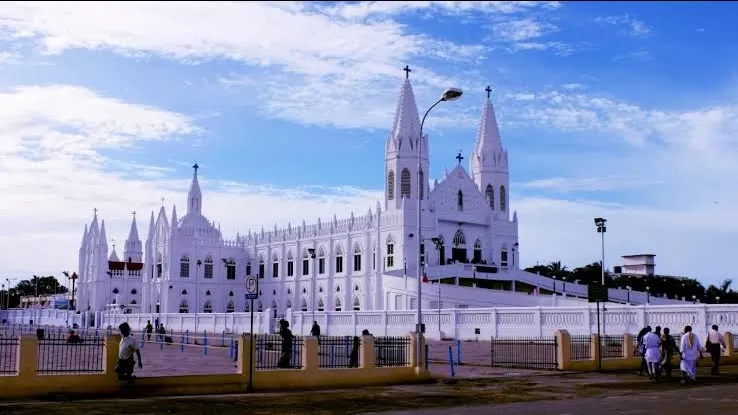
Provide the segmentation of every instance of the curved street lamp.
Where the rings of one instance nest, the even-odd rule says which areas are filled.
[[[423,128],[426,118],[432,109],[442,102],[449,102],[457,100],[464,94],[461,89],[451,87],[446,89],[438,100],[428,108],[423,117],[421,122],[417,145],[416,145],[418,157],[417,166],[417,232],[418,248],[416,252],[417,256],[417,312],[416,339],[420,337],[422,325],[422,267],[421,263],[422,259],[421,245],[424,241],[421,232],[422,208],[421,191],[424,187],[421,174],[422,164],[422,153],[421,149],[423,134]],[[421,342],[417,340],[417,354],[416,365],[420,370],[423,353]]]

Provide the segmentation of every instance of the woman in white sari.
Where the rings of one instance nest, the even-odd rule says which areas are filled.
[[[697,335],[692,332],[692,327],[687,325],[684,329],[684,333],[681,339],[681,343],[680,347],[681,357],[680,368],[683,373],[684,378],[683,383],[694,383],[696,379],[697,367],[697,359],[702,357],[701,344]]]

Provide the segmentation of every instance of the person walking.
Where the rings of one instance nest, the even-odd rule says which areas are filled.
[[[711,375],[715,376],[719,375],[719,364],[722,350],[726,348],[724,337],[718,330],[718,326],[714,324],[708,334],[705,346],[706,350],[710,353],[712,361],[711,371]]]
[[[657,379],[659,372],[659,362],[661,358],[660,353],[661,344],[660,333],[660,327],[657,327],[658,332],[650,332],[645,335],[643,341],[645,349],[645,354],[644,356],[647,363],[649,376],[650,379]]]
[[[661,367],[665,373],[668,380],[672,379],[673,359],[674,354],[679,353],[679,349],[674,339],[670,334],[670,328],[664,328],[661,338]]]
[[[681,357],[680,368],[683,374],[683,384],[693,384],[696,382],[697,366],[697,360],[702,358],[702,349],[700,341],[697,335],[692,332],[692,326],[685,326],[684,333],[681,338],[680,351]]]

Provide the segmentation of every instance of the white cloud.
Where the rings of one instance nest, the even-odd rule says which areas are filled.
[[[19,62],[21,56],[19,54],[0,50],[0,65],[7,64],[14,64]]]
[[[634,176],[632,177],[590,177],[584,178],[556,177],[534,180],[524,183],[517,184],[522,188],[536,190],[549,190],[561,193],[588,192],[600,192],[604,193],[616,190],[634,190],[638,188],[665,184],[661,181],[645,180],[642,177]]]
[[[622,54],[618,54],[612,59],[617,62],[645,61],[650,60],[652,56],[648,50],[640,50]]]
[[[147,166],[104,157],[99,151],[111,146],[142,145],[149,140],[172,140],[201,132],[187,116],[155,108],[128,103],[104,97],[84,88],[60,85],[43,87],[20,87],[0,95],[0,134],[3,138],[0,150],[0,181],[6,184],[0,190],[0,217],[4,218],[0,249],[7,254],[0,268],[0,275],[24,277],[34,273],[59,274],[62,269],[76,269],[75,259],[84,224],[90,220],[94,206],[106,223],[108,238],[116,239],[119,249],[127,235],[132,210],[138,211],[139,231],[142,236],[146,235],[150,210],[159,208],[161,196],[165,198],[169,215],[175,202],[183,213],[189,179],[172,179],[173,167]],[[227,236],[234,237],[237,231],[257,230],[261,225],[270,230],[276,217],[279,225],[299,224],[303,217],[312,222],[320,216],[328,220],[335,213],[342,217],[353,211],[359,215],[374,207],[380,195],[375,191],[346,187],[338,188],[308,187],[293,189],[283,189],[208,179],[208,170],[204,165],[201,183],[204,193],[204,210],[211,220],[220,221]],[[181,175],[183,162],[172,161]]]
[[[550,23],[538,21],[532,18],[503,21],[493,24],[493,36],[499,39],[514,42],[519,42],[537,38],[556,32],[558,27]]]
[[[349,19],[364,19],[369,17],[393,15],[429,9],[450,14],[464,14],[468,13],[481,14],[511,14],[539,8],[547,10],[552,10],[560,8],[562,3],[554,1],[543,2],[539,1],[522,2],[518,1],[500,1],[490,2],[468,1],[419,1],[415,2],[399,1],[366,1],[368,2],[339,3],[326,8],[326,12],[333,16],[338,16]]]
[[[402,73],[399,69],[407,63],[414,67],[413,78],[419,106],[432,101],[441,90],[452,85],[468,89],[471,84],[487,85],[471,68],[484,62],[485,45],[459,44],[417,32],[391,18],[407,11],[424,9],[452,15],[516,15],[531,10],[550,10],[560,7],[556,2],[385,2],[323,4],[266,2],[127,2],[102,3],[46,2],[5,2],[0,10],[0,31],[8,33],[11,39],[35,43],[47,54],[58,54],[71,49],[102,50],[126,56],[160,56],[186,63],[223,59],[244,63],[249,69],[223,78],[232,87],[237,87],[247,105],[253,105],[264,115],[302,123],[348,127],[384,128],[391,122],[394,102],[387,96],[395,96]],[[469,108],[463,103],[436,114],[433,121],[439,125],[452,123],[464,119]],[[568,53],[565,44],[528,42],[519,46],[524,49],[553,49],[562,54]],[[449,75],[431,70],[431,62],[440,60]],[[284,84],[292,85],[289,93],[284,90]]]
[[[651,28],[645,23],[631,16],[627,13],[616,16],[600,17],[595,19],[595,22],[602,24],[617,26],[621,27],[626,34],[637,37],[647,37],[651,32]]]

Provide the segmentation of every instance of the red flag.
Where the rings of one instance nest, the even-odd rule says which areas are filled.
[[[428,279],[426,274],[424,274],[423,277],[422,282],[427,283],[429,282],[429,279]]]

